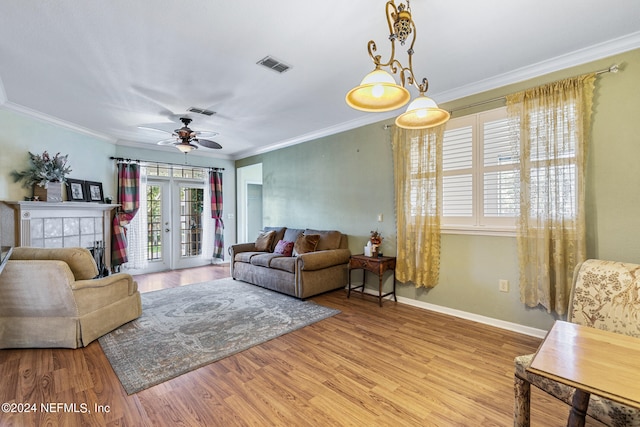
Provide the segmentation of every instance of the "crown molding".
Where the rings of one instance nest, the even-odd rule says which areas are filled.
[[[437,93],[430,95],[441,104],[527,80],[550,73],[602,59],[607,57],[640,48],[640,31],[628,35],[582,49],[489,78],[475,82],[450,90]],[[398,115],[397,111],[393,112],[367,114],[362,117],[323,129],[252,150],[246,150],[233,156],[235,160],[261,154],[356,128],[389,119]]]
[[[109,142],[115,144],[116,139],[112,137],[77,125],[63,120],[17,104],[8,101],[1,105],[4,108],[31,118],[76,132],[82,134]]]
[[[433,98],[438,100],[438,103],[448,102],[531,79],[554,72],[581,65],[625,52],[640,48],[640,31],[615,39],[585,48],[547,60],[543,61],[502,74],[453,89],[434,94]]]
[[[640,31],[634,33],[550,59],[489,78],[458,87],[454,89],[432,94],[433,98],[440,103],[448,102],[527,80],[553,72],[576,66],[625,52],[640,48]],[[218,156],[207,153],[197,153],[212,157],[236,160],[268,152],[339,133],[386,120],[396,116],[397,112],[365,114],[363,116],[332,126],[274,143],[267,146],[247,150],[227,156]],[[0,106],[4,108],[32,118],[115,144],[142,147],[138,144],[127,142],[115,138],[8,101],[2,80],[0,77]]]
[[[139,142],[123,139],[118,139],[114,144],[118,146],[147,150],[160,151],[175,154],[177,153],[177,149],[170,145],[161,146],[151,143]],[[206,157],[224,160],[235,160],[231,155],[221,154],[219,152],[208,149],[197,149],[186,155],[197,157]]]
[[[265,146],[259,147],[254,149],[250,149],[234,154],[234,161],[255,155],[262,154],[298,144],[343,132],[383,121],[398,116],[398,111],[393,112],[377,113],[366,113],[361,117],[345,122],[301,135]]]

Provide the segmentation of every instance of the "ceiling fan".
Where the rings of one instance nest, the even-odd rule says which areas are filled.
[[[199,138],[206,134],[206,136],[213,136],[218,134],[214,132],[194,131],[188,127],[192,120],[191,118],[185,117],[181,117],[180,120],[183,124],[183,127],[173,131],[172,138],[162,140],[157,143],[159,145],[172,145],[185,154],[195,149],[199,146],[211,149],[220,149],[223,147],[218,143],[208,139]]]

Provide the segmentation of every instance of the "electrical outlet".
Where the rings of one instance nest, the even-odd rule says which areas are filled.
[[[505,279],[500,279],[499,282],[499,290],[502,292],[509,292],[509,281]]]

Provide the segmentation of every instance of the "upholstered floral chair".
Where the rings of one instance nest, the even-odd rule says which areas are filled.
[[[640,265],[618,262],[598,260],[587,260],[575,268],[567,320],[574,323],[632,336],[640,337]],[[570,405],[576,389],[525,371],[531,362],[533,355],[526,355],[515,358],[515,393],[514,426],[519,427],[530,426],[530,383]],[[640,426],[640,410],[635,409],[591,394],[587,415],[609,426]]]

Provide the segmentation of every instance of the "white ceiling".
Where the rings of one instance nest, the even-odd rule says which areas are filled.
[[[122,144],[164,150],[176,150],[154,144],[168,136],[161,132],[139,129],[142,124],[170,131],[181,126],[178,120],[190,106],[217,111],[213,117],[189,114],[193,118],[192,129],[219,132],[213,139],[223,146],[222,150],[199,149],[192,154],[235,159],[386,119],[399,113],[364,113],[348,108],[343,96],[374,68],[366,50],[368,41],[374,38],[384,58],[389,50],[384,0],[326,0],[313,2],[290,0],[238,0],[226,3],[210,0],[59,0],[53,1],[5,0],[0,3],[0,104],[5,108],[22,112]],[[441,103],[530,77],[640,47],[640,0],[414,0],[410,5],[418,31],[413,65],[418,77],[429,77],[429,95]],[[293,67],[283,75],[259,66],[256,62],[269,54]],[[396,54],[406,66],[406,46]]]

